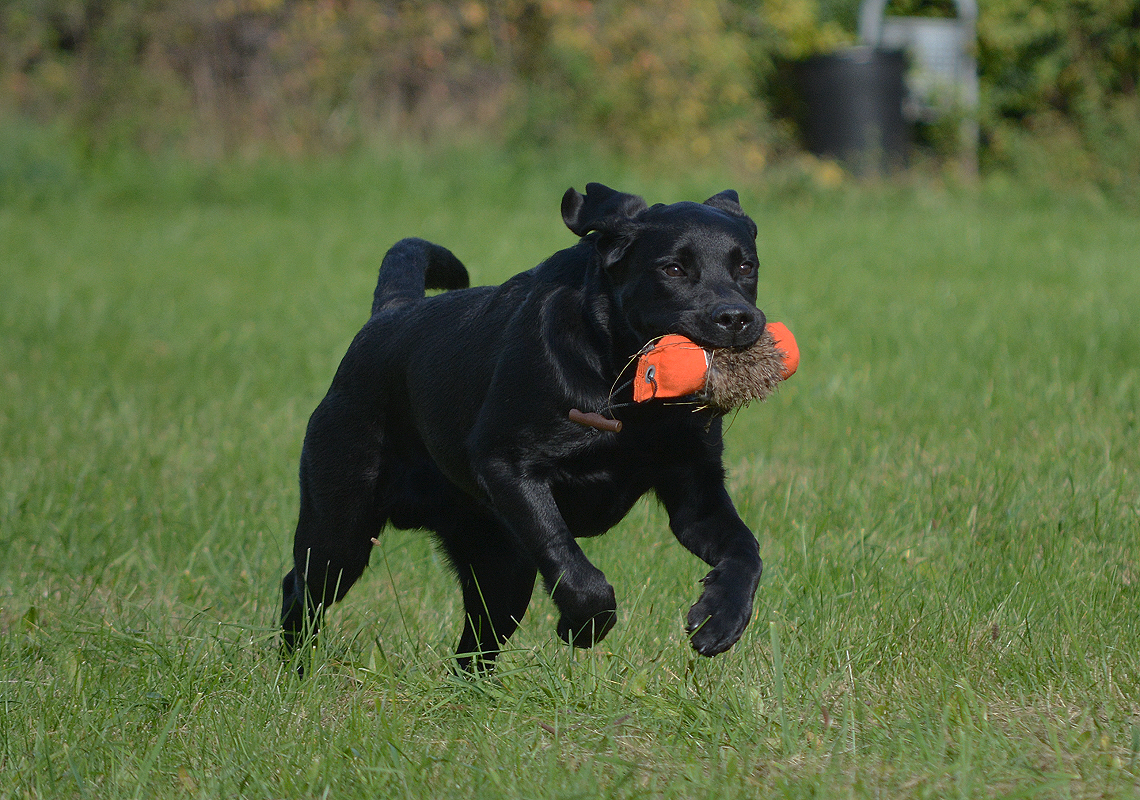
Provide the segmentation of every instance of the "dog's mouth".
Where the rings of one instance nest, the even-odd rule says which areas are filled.
[[[759,325],[751,326],[748,330],[737,333],[728,333],[721,331],[708,332],[704,331],[691,333],[678,329],[677,333],[686,337],[704,349],[710,351],[722,350],[739,353],[750,349],[761,339],[765,332],[766,321],[762,321]]]
[[[707,350],[727,350],[742,352],[754,346],[764,334],[767,320],[764,312],[754,306],[740,303],[722,305],[700,315],[680,320],[676,330],[670,332],[682,335]]]

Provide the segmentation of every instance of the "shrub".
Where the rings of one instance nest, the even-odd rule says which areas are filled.
[[[1048,169],[1093,180],[1106,187],[1127,191],[1140,177],[1140,101],[1137,90],[1140,79],[1140,0],[995,0],[986,4],[979,22],[979,64],[983,80],[986,153],[991,161],[1034,169],[1048,164]]]
[[[129,142],[154,149],[171,140],[226,151],[250,142],[270,142],[287,150],[345,147],[385,126],[416,131],[439,125],[486,121],[498,117],[504,80],[496,63],[495,29],[486,2],[452,3],[414,0],[398,3],[355,0],[304,2],[285,0],[43,0],[34,6],[15,2],[0,7],[0,90],[9,104],[38,117],[67,116],[99,146]]]
[[[577,137],[629,155],[708,157],[756,168],[786,139],[768,115],[784,88],[774,63],[832,49],[853,40],[859,0],[268,0],[10,0],[0,4],[0,106],[45,121],[67,120],[90,152],[129,144],[153,151],[172,145],[209,155],[265,146],[290,152],[348,148],[370,138],[467,132],[546,143]],[[978,46],[982,97],[983,164],[1094,182],[1125,193],[1140,182],[1140,0],[992,0],[981,5]],[[892,0],[891,14],[953,14],[953,0]]]
[[[66,116],[90,136],[92,147],[131,143],[154,149],[175,141],[218,151],[266,141],[288,150],[346,147],[380,131],[420,134],[474,127],[493,133],[511,121],[529,134],[598,136],[621,151],[644,152],[680,143],[698,154],[721,145],[758,140],[761,121],[744,36],[730,25],[718,0],[597,0],[528,0],[441,2],[437,0],[306,2],[291,0],[44,0],[36,5],[10,3],[0,7],[0,91],[9,105],[43,119]]]
[[[671,155],[676,151],[701,157],[718,148],[759,147],[765,137],[761,103],[757,102],[747,43],[742,32],[732,28],[717,0],[601,0],[591,3],[568,0],[546,0],[542,5],[543,24],[541,53],[534,62],[518,65],[546,107],[558,110],[540,121],[547,126],[570,126],[581,134],[599,136],[622,151],[640,155],[656,151]]]

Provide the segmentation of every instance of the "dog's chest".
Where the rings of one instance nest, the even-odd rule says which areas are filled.
[[[561,514],[574,537],[590,537],[603,534],[623,519],[637,500],[649,490],[652,486],[626,481],[614,480],[612,475],[600,474],[586,479],[576,476],[575,480],[556,483],[553,488],[553,494]]]
[[[588,537],[603,534],[623,519],[637,501],[656,486],[662,473],[676,467],[677,455],[653,442],[634,441],[632,436],[623,442],[619,435],[596,442],[594,446],[563,462],[551,482],[552,492],[563,518],[575,537]]]

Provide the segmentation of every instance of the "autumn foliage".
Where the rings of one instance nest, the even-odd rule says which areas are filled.
[[[711,156],[757,170],[790,142],[786,127],[771,120],[780,59],[798,58],[853,42],[857,0],[260,0],[0,0],[0,110],[71,125],[90,149],[129,145],[155,151],[169,146],[210,155],[254,148],[297,153],[343,149],[386,137],[475,136],[544,145],[576,139],[632,156],[695,159]],[[983,164],[1038,164],[1112,184],[1130,184],[1140,168],[1140,0],[995,0],[982,4],[978,27]],[[890,14],[953,14],[953,0],[891,0]]]

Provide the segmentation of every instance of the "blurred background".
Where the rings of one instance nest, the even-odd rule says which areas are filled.
[[[0,4],[0,180],[26,184],[30,148],[47,133],[71,145],[79,163],[129,149],[209,160],[241,156],[322,154],[410,141],[481,140],[527,150],[584,145],[637,161],[715,165],[743,175],[791,169],[842,179],[832,163],[803,158],[806,151],[838,156],[847,171],[866,173],[866,164],[827,149],[810,130],[811,88],[805,87],[804,66],[868,42],[891,46],[890,25],[868,34],[856,0],[262,0],[3,0]],[[944,174],[1010,175],[1056,187],[1078,184],[1135,200],[1140,172],[1140,0],[989,0],[979,10],[955,0],[892,0],[878,4],[881,18],[958,20],[964,32],[956,44],[973,81],[952,102],[932,102],[913,47],[904,66],[910,96],[902,99],[907,150],[899,158],[871,164]]]

